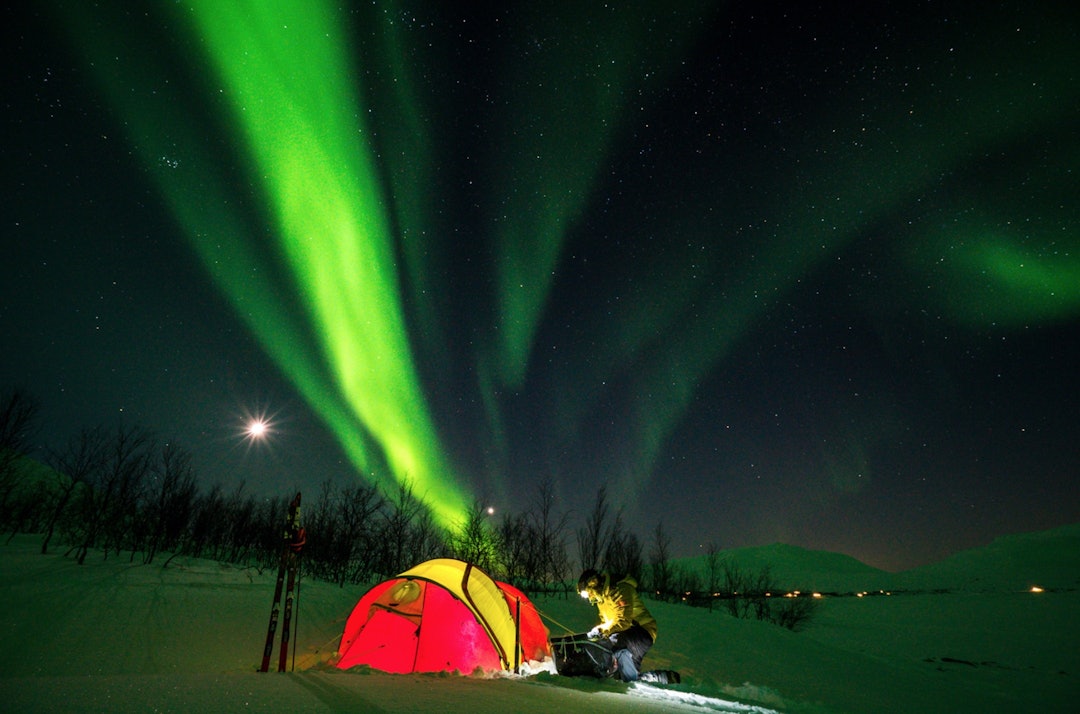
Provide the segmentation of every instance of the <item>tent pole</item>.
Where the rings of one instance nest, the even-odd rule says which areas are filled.
[[[514,662],[514,674],[520,674],[520,665],[521,643],[520,645],[521,633],[520,617],[521,611],[521,601],[520,597],[515,597],[516,604],[515,623],[515,639]]]

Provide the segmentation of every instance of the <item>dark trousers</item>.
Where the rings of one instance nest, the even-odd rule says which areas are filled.
[[[634,665],[639,671],[644,657],[653,644],[653,640],[648,631],[635,622],[630,628],[621,632],[613,633],[613,651],[617,654],[619,650],[625,649],[630,651]]]

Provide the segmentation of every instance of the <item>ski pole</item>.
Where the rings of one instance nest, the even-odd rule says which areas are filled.
[[[291,672],[295,672],[296,644],[298,629],[298,618],[301,588],[302,564],[297,554],[297,574],[295,598],[293,632]]]

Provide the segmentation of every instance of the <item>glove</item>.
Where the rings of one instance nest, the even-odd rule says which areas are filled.
[[[598,626],[593,628],[586,634],[589,639],[597,639],[600,634],[600,629]]]
[[[609,639],[612,644],[616,644],[618,637],[618,633],[614,633],[610,635]]]

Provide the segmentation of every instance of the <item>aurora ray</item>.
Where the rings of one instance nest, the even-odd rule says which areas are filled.
[[[521,46],[535,45],[535,50],[505,60],[515,81],[507,83],[505,103],[513,108],[510,118],[499,129],[499,159],[489,183],[497,187],[486,203],[496,254],[498,330],[493,334],[489,360],[495,368],[490,382],[518,389],[525,380],[537,330],[555,280],[558,264],[575,225],[593,197],[604,168],[610,164],[612,150],[632,116],[653,100],[651,96],[698,38],[698,30],[715,8],[713,2],[682,0],[670,4],[663,13],[648,13],[647,21],[637,12],[575,2],[538,4],[519,20]]]

